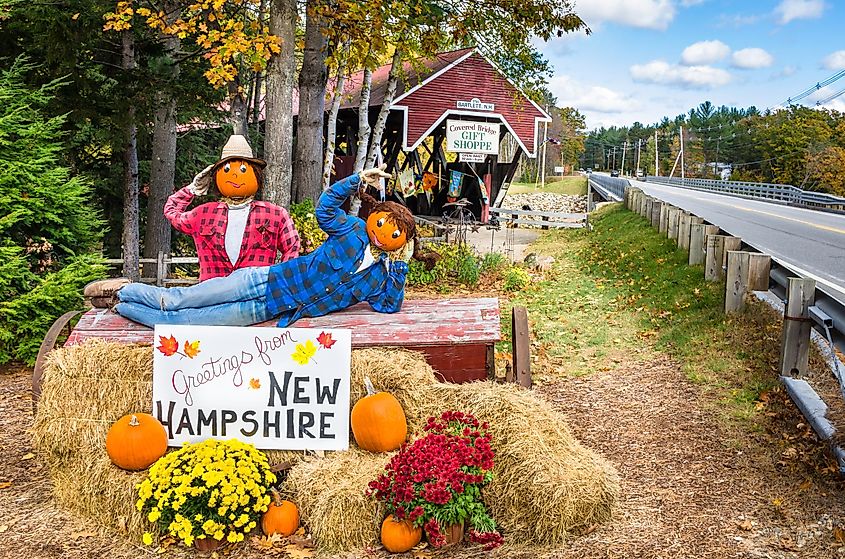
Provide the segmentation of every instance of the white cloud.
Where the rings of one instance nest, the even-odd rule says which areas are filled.
[[[674,18],[675,14],[675,7],[672,0],[586,0],[575,5],[575,11],[591,28],[604,22],[610,22],[635,27],[665,30]]]
[[[557,99],[557,106],[570,106],[582,111],[593,111],[603,113],[617,113],[636,110],[639,106],[639,102],[631,96],[617,92],[605,87],[585,84],[565,75],[556,75],[549,80],[549,90]]]
[[[763,49],[759,48],[747,48],[733,52],[732,63],[734,67],[745,69],[753,69],[771,66],[774,61],[773,56]]]
[[[720,14],[718,27],[734,27],[736,28],[749,25],[753,25],[759,22],[763,16],[757,15],[749,15],[733,14],[735,15]]]
[[[845,50],[840,50],[832,53],[825,57],[823,61],[824,68],[831,70],[840,70],[845,69]]]
[[[779,24],[786,24],[793,20],[802,19],[813,19],[821,17],[826,6],[824,0],[782,0],[780,4],[774,10],[775,14],[779,16]]]
[[[688,66],[673,65],[661,60],[655,60],[645,64],[630,66],[630,73],[634,81],[678,86],[686,88],[701,89],[711,88],[725,85],[731,81],[731,75],[725,70],[704,65]]]
[[[794,75],[797,71],[799,67],[792,65],[788,65],[783,67],[780,71],[776,72],[771,75],[771,79],[778,79],[788,77]]]
[[[682,0],[680,4],[684,7],[689,7],[697,5],[705,2],[707,0]]]
[[[686,65],[709,64],[723,59],[729,55],[731,50],[726,44],[718,40],[704,41],[697,42],[686,47],[683,51],[681,57],[682,63]]]

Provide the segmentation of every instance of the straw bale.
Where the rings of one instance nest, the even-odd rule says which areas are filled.
[[[380,525],[383,516],[375,499],[366,495],[368,483],[380,474],[394,453],[371,453],[351,446],[348,451],[331,453],[325,457],[299,463],[291,469],[283,486],[283,491],[292,497],[299,507],[302,521],[310,530],[319,549],[329,551],[337,551],[355,549],[373,545],[379,539]]]
[[[377,391],[386,391],[395,396],[405,410],[418,408],[424,405],[427,389],[438,382],[433,370],[420,353],[401,349],[369,348],[352,351],[350,401],[352,406],[366,394],[364,376],[369,377]],[[415,432],[422,428],[423,424],[418,416],[407,416],[409,432]]]
[[[493,516],[502,527],[509,544],[560,545],[581,528],[609,520],[619,492],[619,478],[613,466],[601,456],[580,444],[567,427],[566,417],[536,395],[513,384],[477,382],[458,385],[441,383],[428,388],[426,405],[405,411],[418,422],[429,416],[436,416],[448,408],[471,413],[480,420],[489,422],[495,456],[494,481],[484,489],[484,500]]]

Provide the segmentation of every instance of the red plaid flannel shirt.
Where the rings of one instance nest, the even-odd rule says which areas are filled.
[[[277,251],[281,252],[281,261],[286,261],[299,256],[300,240],[291,218],[284,208],[267,202],[257,201],[252,202],[237,262],[233,265],[229,259],[225,247],[225,235],[228,219],[228,206],[222,202],[208,202],[186,212],[194,196],[187,186],[170,195],[164,208],[164,213],[175,229],[193,237],[196,245],[200,268],[200,281],[230,274],[236,269],[257,266],[268,266],[277,262]]]

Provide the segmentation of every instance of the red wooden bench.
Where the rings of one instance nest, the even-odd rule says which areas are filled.
[[[364,302],[345,310],[316,318],[299,319],[292,327],[313,328],[342,328],[351,329],[352,348],[379,347],[400,347],[422,352],[430,364],[444,380],[451,382],[464,382],[495,377],[494,344],[501,339],[499,302],[497,298],[456,298],[452,299],[405,299],[400,313],[388,314],[375,312]],[[153,343],[153,330],[105,309],[94,308],[84,313],[65,342],[66,346],[80,343],[88,339],[96,338],[126,343]],[[259,324],[266,327],[275,327],[275,321]]]

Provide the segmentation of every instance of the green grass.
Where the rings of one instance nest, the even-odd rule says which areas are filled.
[[[724,285],[704,281],[702,267],[688,267],[686,253],[676,248],[675,243],[661,236],[641,217],[616,204],[601,209],[591,219],[594,231],[549,231],[531,248],[556,258],[554,269],[544,281],[533,284],[512,299],[511,304],[527,306],[532,326],[533,353],[537,356],[539,376],[584,375],[599,370],[614,370],[619,363],[661,351],[677,361],[688,379],[713,392],[728,420],[743,421],[753,417],[760,394],[777,385],[776,368],[779,348],[779,322],[773,311],[762,303],[750,303],[750,312],[726,317],[722,312]]]
[[[541,183],[513,183],[509,188],[508,192],[513,194],[543,192],[573,195],[586,195],[587,184],[587,180],[585,176],[568,176],[564,177],[557,177],[547,178],[545,188],[541,188]]]

